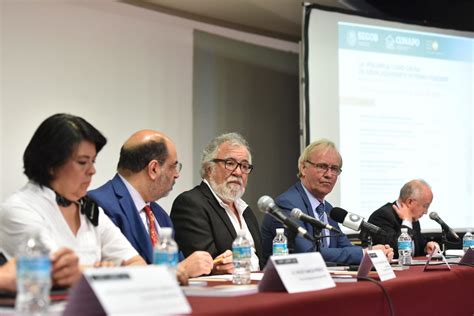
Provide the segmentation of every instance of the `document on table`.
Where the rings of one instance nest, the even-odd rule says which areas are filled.
[[[247,285],[228,285],[206,286],[182,286],[181,288],[186,296],[196,296],[219,297],[229,297],[247,295],[258,293],[258,284],[249,284]]]
[[[209,281],[213,282],[214,281],[219,282],[228,281],[232,281],[232,274],[225,274],[221,275],[215,275],[203,276],[189,279],[189,281]],[[251,280],[255,281],[259,281],[263,278],[263,273],[261,272],[252,272],[251,275]]]

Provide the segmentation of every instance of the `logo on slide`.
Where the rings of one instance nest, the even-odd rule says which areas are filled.
[[[347,33],[346,40],[348,45],[353,47],[356,46],[357,42],[357,35],[355,31],[350,31]]]
[[[395,41],[392,35],[388,35],[385,39],[385,45],[387,49],[395,49]]]

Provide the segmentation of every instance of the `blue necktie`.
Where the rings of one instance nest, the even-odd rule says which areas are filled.
[[[325,216],[325,207],[324,203],[320,203],[316,209],[316,212],[320,221],[324,223],[326,223]],[[328,247],[328,246],[329,240],[328,242],[327,238],[322,238],[321,241],[321,247]],[[322,237],[323,236],[327,236],[328,234],[327,230],[325,229],[324,228],[321,232]]]

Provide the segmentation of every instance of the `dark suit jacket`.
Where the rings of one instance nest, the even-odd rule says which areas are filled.
[[[0,253],[0,266],[4,264],[8,261],[4,254],[1,252]]]
[[[176,240],[180,248],[183,252],[184,256],[188,256],[193,252],[197,250],[208,251],[213,258],[222,253],[227,249],[232,250],[232,244],[236,237],[236,232],[225,210],[219,204],[206,183],[202,182],[193,189],[180,194],[174,201],[170,215],[176,230]],[[261,241],[258,222],[251,209],[247,207],[243,214],[244,219],[253,238],[256,251],[260,264],[260,268],[262,268],[262,254]]]
[[[144,259],[148,264],[153,263],[153,249],[149,235],[142,221],[128,190],[117,173],[114,178],[106,183],[102,186],[94,190],[89,191],[88,196],[94,200],[120,229],[132,245]],[[173,227],[170,217],[158,204],[153,202],[150,205],[156,219],[161,227]],[[180,254],[180,259],[184,258]]]
[[[320,252],[325,261],[349,264],[359,264],[363,256],[362,248],[357,246],[353,246],[343,233],[341,236],[330,236],[330,243],[328,248],[321,248]],[[300,181],[276,198],[275,202],[289,217],[292,208],[298,208],[307,215],[314,217],[310,202],[306,194]],[[263,221],[261,229],[264,257],[266,261],[272,253],[272,241],[276,234],[276,228],[282,228],[284,225],[267,213]],[[297,235],[295,239],[294,252],[299,253],[314,251],[314,246],[312,242]],[[310,235],[313,235],[313,226],[302,221],[297,222],[307,230]],[[333,220],[328,216],[328,223],[334,227],[339,228],[338,223]],[[327,206],[325,210],[328,214],[333,207],[326,201]]]
[[[392,203],[388,203],[377,210],[369,217],[368,222],[369,222],[381,228],[385,233],[375,235],[371,233],[372,239],[374,244],[389,244],[394,250],[394,257],[398,259],[398,247],[397,242],[398,238],[401,233],[401,228],[406,226],[402,225],[402,219],[399,218],[392,206],[396,202]],[[425,254],[424,250],[427,242],[421,233],[420,225],[418,221],[413,222],[413,229],[408,228],[408,232],[415,244],[415,256],[421,256]]]

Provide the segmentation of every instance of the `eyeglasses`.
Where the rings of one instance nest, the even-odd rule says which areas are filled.
[[[182,169],[182,163],[180,162],[176,162],[174,165],[174,167],[177,173],[181,173],[180,172]]]
[[[342,170],[339,166],[335,165],[329,165],[325,163],[315,163],[311,161],[308,160],[304,161],[308,163],[311,165],[316,168],[317,171],[324,173],[330,170],[333,174],[338,175],[340,175],[342,171]]]
[[[226,169],[233,172],[234,171],[239,167],[242,172],[246,174],[250,174],[254,167],[254,166],[245,161],[240,162],[240,163],[233,159],[213,159],[212,162],[223,162]]]

